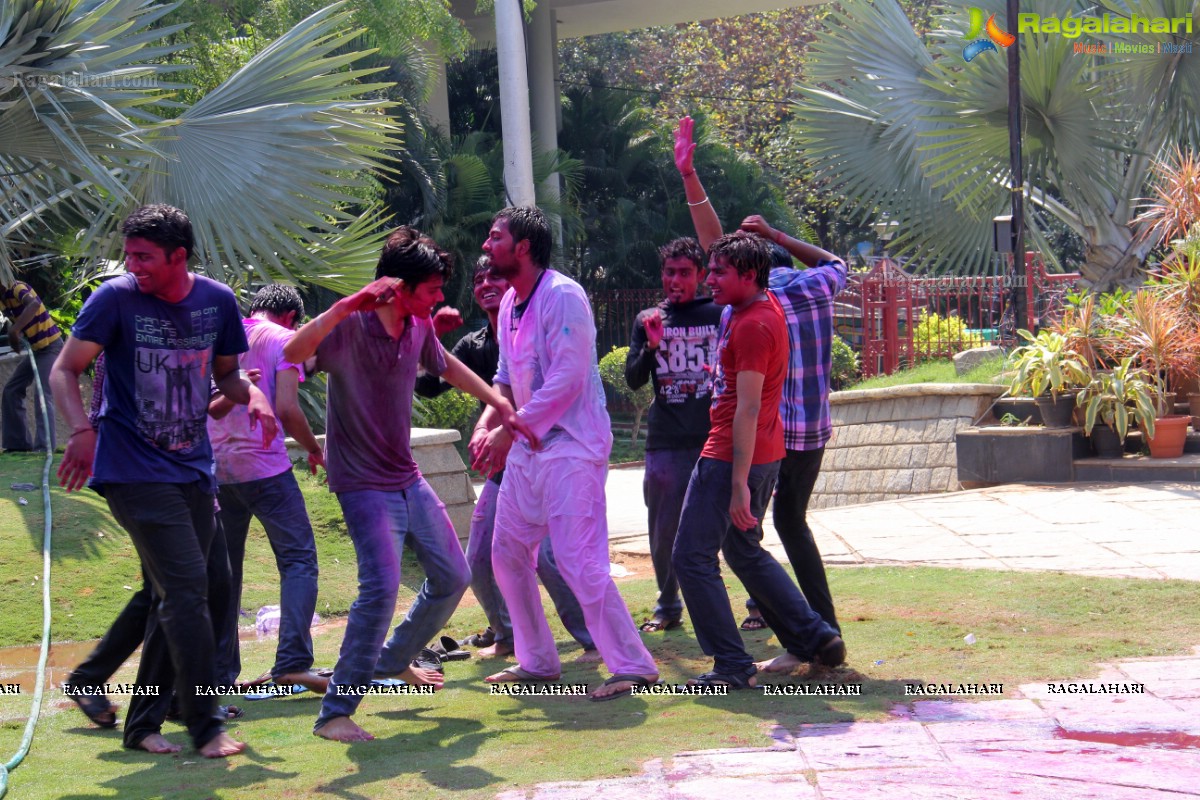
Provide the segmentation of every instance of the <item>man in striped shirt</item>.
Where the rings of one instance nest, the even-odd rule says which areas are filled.
[[[21,337],[24,336],[32,351],[32,359],[23,359],[4,387],[0,415],[3,421],[3,449],[9,451],[45,450],[48,445],[52,450],[56,445],[53,413],[54,409],[49,381],[50,371],[62,347],[62,335],[37,293],[27,283],[15,281],[9,285],[0,286],[0,306],[9,319],[8,340],[14,352],[21,352]],[[51,416],[49,431],[38,404],[34,408],[36,434],[31,448],[25,410],[25,400],[28,387],[34,380],[34,362],[36,366],[42,393]]]

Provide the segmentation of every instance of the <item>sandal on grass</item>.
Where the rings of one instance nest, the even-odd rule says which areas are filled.
[[[746,631],[760,631],[769,628],[764,618],[760,616],[752,616],[745,617],[740,626],[741,630]]]
[[[725,686],[732,690],[739,690],[753,687],[751,680],[758,670],[752,667],[744,674],[721,673],[714,671],[706,672],[688,681],[689,686],[715,687],[720,686]]]
[[[110,729],[116,727],[117,723],[116,708],[104,694],[79,694],[73,693],[68,696],[80,709],[91,722],[102,728]]]
[[[628,682],[639,688],[644,688],[660,684],[662,680],[651,680],[637,674],[615,674],[603,682],[600,686],[609,686],[617,683]],[[610,694],[602,695],[589,694],[588,699],[595,702],[602,702],[632,695],[633,686]]]
[[[495,674],[485,678],[485,682],[492,683],[519,682],[551,682],[559,680],[560,675],[544,676],[534,674],[518,666],[510,666]]]
[[[448,661],[465,660],[470,658],[471,654],[467,650],[460,649],[459,644],[456,640],[449,636],[442,635],[437,643],[431,644],[427,649],[436,654],[442,662]]]
[[[654,617],[643,622],[638,629],[642,632],[651,633],[664,632],[681,628],[683,624],[681,619],[677,618],[670,620],[665,620],[659,617]]]

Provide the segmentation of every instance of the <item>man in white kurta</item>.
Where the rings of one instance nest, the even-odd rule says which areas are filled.
[[[493,555],[495,577],[511,613],[518,666],[489,677],[490,682],[558,679],[560,660],[543,609],[534,568],[540,542],[549,534],[562,575],[580,602],[588,629],[613,677],[591,694],[593,700],[610,699],[657,681],[657,670],[609,573],[605,485],[612,434],[596,360],[596,333],[588,298],[578,283],[548,267],[551,245],[549,224],[539,209],[527,207],[506,209],[498,214],[483,248],[491,257],[494,268],[511,282],[499,312],[497,331],[501,356],[495,381],[498,391],[509,396],[520,415],[542,441],[536,452],[524,440],[513,445],[501,428],[471,439],[475,468],[488,473],[505,465],[506,471],[498,500]]]

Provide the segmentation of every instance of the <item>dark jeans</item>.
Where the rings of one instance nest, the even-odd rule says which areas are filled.
[[[136,747],[145,736],[160,732],[166,708],[165,699],[175,690],[182,718],[197,749],[223,731],[215,696],[197,694],[197,688],[217,685],[213,630],[208,604],[208,556],[216,531],[212,496],[199,481],[191,484],[105,484],[103,492],[114,518],[128,531],[141,559],[144,575],[156,597],[148,616],[137,684],[142,687],[155,687],[158,696],[133,696],[125,724],[124,740],[126,747]]]
[[[701,447],[690,449],[674,449],[646,451],[643,492],[648,514],[649,545],[657,584],[659,591],[653,616],[669,621],[678,619],[682,616],[683,605],[679,592],[679,585],[672,564],[672,553],[682,510],[684,498],[692,471],[700,456]]]
[[[262,524],[273,552],[280,577],[280,621],[275,662],[271,671],[273,676],[309,670],[313,663],[313,648],[310,628],[317,601],[318,583],[318,567],[314,536],[303,499],[293,472],[289,470],[269,478],[220,486],[219,493],[220,516],[229,550],[233,611],[227,623],[217,630],[218,648],[231,654],[232,682],[240,672],[237,621],[241,600],[245,544],[252,515]]]
[[[26,391],[34,379],[33,362],[27,357],[23,357],[4,386],[0,408],[3,429],[2,440],[4,450],[27,451],[31,449],[26,413]],[[37,450],[54,449],[56,445],[55,426],[55,410],[49,381],[50,371],[62,347],[62,340],[60,339],[33,353],[33,359],[36,363],[40,388],[45,401],[51,425],[48,431],[39,402],[34,401],[32,411],[35,418],[35,437],[31,448]]]
[[[789,652],[806,661],[837,633],[815,613],[780,564],[762,547],[760,528],[744,531],[734,528],[728,515],[731,497],[732,463],[702,457],[696,464],[688,486],[672,559],[698,641],[705,653],[714,656],[714,671],[725,674],[747,674],[754,662],[744,648],[722,579],[718,556],[722,551],[731,570],[758,600],[764,617]],[[751,512],[761,520],[775,485],[779,462],[751,466],[748,480],[751,496]]]
[[[512,644],[513,630],[507,606],[496,582],[491,558],[499,484],[489,479],[483,486],[473,512],[466,556],[471,572],[471,588],[484,611],[497,642]],[[584,623],[583,612],[575,596],[561,575],[554,557],[551,541],[548,536],[541,544],[538,557],[537,573],[548,593],[565,628],[584,649],[594,649],[595,645]]]
[[[821,467],[824,451],[823,447],[815,450],[803,451],[787,450],[780,468],[773,509],[773,522],[797,579],[800,588],[812,609],[830,626],[840,631],[821,555],[806,519],[807,507]]]

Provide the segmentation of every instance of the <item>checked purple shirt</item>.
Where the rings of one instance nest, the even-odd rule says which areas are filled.
[[[799,270],[786,267],[773,267],[769,276],[768,288],[781,303],[786,317],[790,346],[789,368],[780,409],[785,435],[785,449],[800,451],[822,448],[832,435],[829,401],[834,298],[847,284],[847,266],[841,259],[819,261],[814,267]]]

